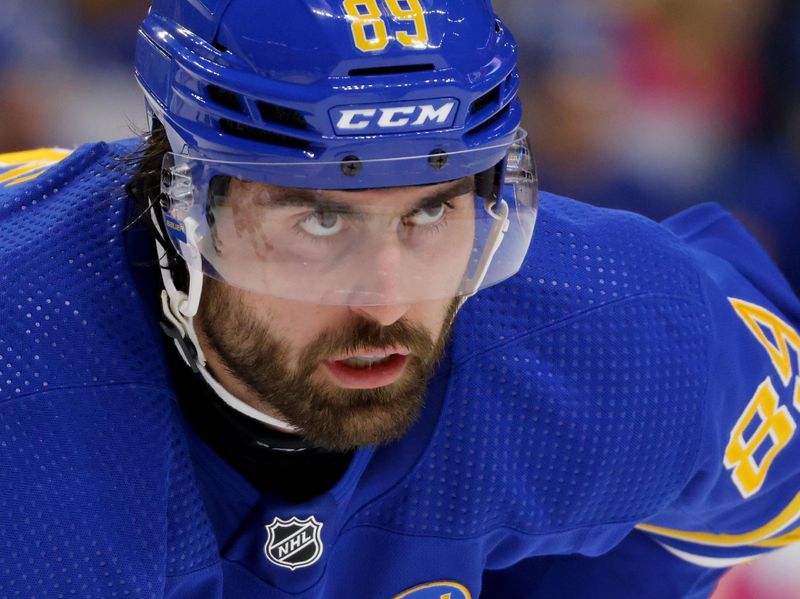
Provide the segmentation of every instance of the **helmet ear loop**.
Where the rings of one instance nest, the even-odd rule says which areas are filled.
[[[162,328],[167,335],[173,339],[184,360],[194,372],[199,373],[206,382],[213,390],[228,406],[249,417],[288,433],[297,433],[301,430],[286,422],[263,413],[245,403],[226,390],[206,368],[206,358],[203,352],[193,324],[193,319],[198,312],[204,276],[202,266],[202,258],[199,248],[198,223],[192,216],[182,220],[186,238],[183,257],[188,273],[188,293],[177,289],[173,279],[173,269],[175,265],[170,263],[170,255],[164,247],[159,236],[155,237],[164,288],[161,293],[162,310],[166,323],[162,323]],[[166,240],[164,229],[160,224],[156,213],[157,209],[154,205],[151,209],[151,217],[162,238]]]
[[[192,262],[185,260],[189,284],[187,293],[177,287],[173,278],[176,265],[170,253],[164,246],[166,234],[161,226],[156,212],[158,209],[154,205],[151,209],[151,219],[161,235],[153,236],[159,261],[162,281],[164,287],[161,292],[161,306],[165,322],[161,324],[166,334],[173,339],[187,364],[194,370],[204,366],[206,361],[191,321],[198,311],[203,282],[202,259],[196,247],[196,222],[191,218],[186,230],[192,230],[192,237],[187,236],[187,240],[194,244],[196,257]]]
[[[190,215],[176,221],[169,213],[173,201],[178,202],[185,209],[194,204],[193,196],[194,192],[190,167],[185,164],[175,164],[175,158],[170,154],[166,154],[162,165],[161,192],[159,199],[160,214],[154,214],[154,220],[164,242],[159,249],[163,275],[169,273],[170,277],[163,277],[176,316],[181,314],[189,320],[198,312],[203,278],[202,257],[199,247],[199,223]],[[169,251],[170,245],[180,245],[176,249],[186,267],[188,276],[188,289],[184,292],[178,289],[173,277],[180,261],[175,253]],[[169,228],[180,231],[181,235],[177,238],[169,235]]]
[[[203,281],[203,274],[202,257],[199,248],[199,237],[197,233],[200,224],[192,217],[188,217],[183,220],[186,232],[188,252],[188,256],[184,256],[188,270],[189,286],[186,301],[180,307],[181,312],[188,318],[192,318],[198,313]]]
[[[474,295],[480,288],[496,253],[500,246],[509,227],[510,221],[508,216],[510,211],[508,203],[503,199],[498,197],[497,199],[489,198],[484,200],[484,209],[494,221],[487,237],[486,245],[473,275],[465,280],[465,287],[467,291],[464,295],[465,299]]]
[[[461,303],[478,292],[481,286],[495,255],[501,244],[510,224],[508,203],[499,196],[503,187],[507,162],[507,157],[491,168],[479,173],[475,177],[476,194],[483,199],[483,209],[494,220],[487,237],[485,246],[472,277],[466,277],[463,285],[465,292]]]

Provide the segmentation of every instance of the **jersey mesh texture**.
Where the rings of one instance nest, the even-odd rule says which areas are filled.
[[[82,148],[29,183],[0,190],[0,250],[4,267],[0,289],[0,526],[0,597],[151,597],[160,594],[167,573],[194,568],[214,558],[213,542],[205,520],[198,515],[200,501],[190,483],[191,468],[174,420],[174,408],[163,365],[156,319],[148,312],[131,276],[121,234],[127,205],[123,185],[127,177],[125,157],[132,147],[99,145]]]
[[[459,317],[453,352],[453,381],[437,433],[427,453],[409,477],[381,501],[362,512],[356,524],[377,525],[410,534],[472,538],[506,526],[526,534],[547,534],[610,523],[634,521],[656,512],[677,495],[690,474],[697,455],[706,386],[709,328],[697,273],[672,236],[653,223],[632,214],[596,209],[545,195],[531,256],[519,275],[470,299]]]

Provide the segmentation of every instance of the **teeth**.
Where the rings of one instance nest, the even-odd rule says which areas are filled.
[[[381,356],[362,356],[352,357],[341,361],[348,366],[358,368],[368,368],[377,364],[381,364],[389,360],[390,356],[385,355]]]

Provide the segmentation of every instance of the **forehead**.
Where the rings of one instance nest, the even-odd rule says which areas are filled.
[[[228,194],[234,197],[238,197],[255,195],[268,197],[270,201],[279,204],[313,203],[314,202],[344,204],[356,207],[378,204],[389,206],[405,206],[427,201],[444,201],[450,198],[471,193],[474,189],[474,177],[466,177],[461,179],[436,184],[400,187],[377,188],[360,190],[329,190],[285,187],[236,179],[232,179]]]

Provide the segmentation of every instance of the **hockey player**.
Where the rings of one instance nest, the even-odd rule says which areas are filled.
[[[714,205],[702,205],[662,223],[541,193],[520,121],[514,39],[484,0],[312,0],[278,4],[261,0],[156,0],[139,32],[136,69],[154,124],[142,150],[132,141],[3,156],[0,184],[3,317],[0,326],[0,597],[207,597],[468,599],[478,597],[706,598],[723,569],[799,539],[800,304],[763,252],[732,218]]]

